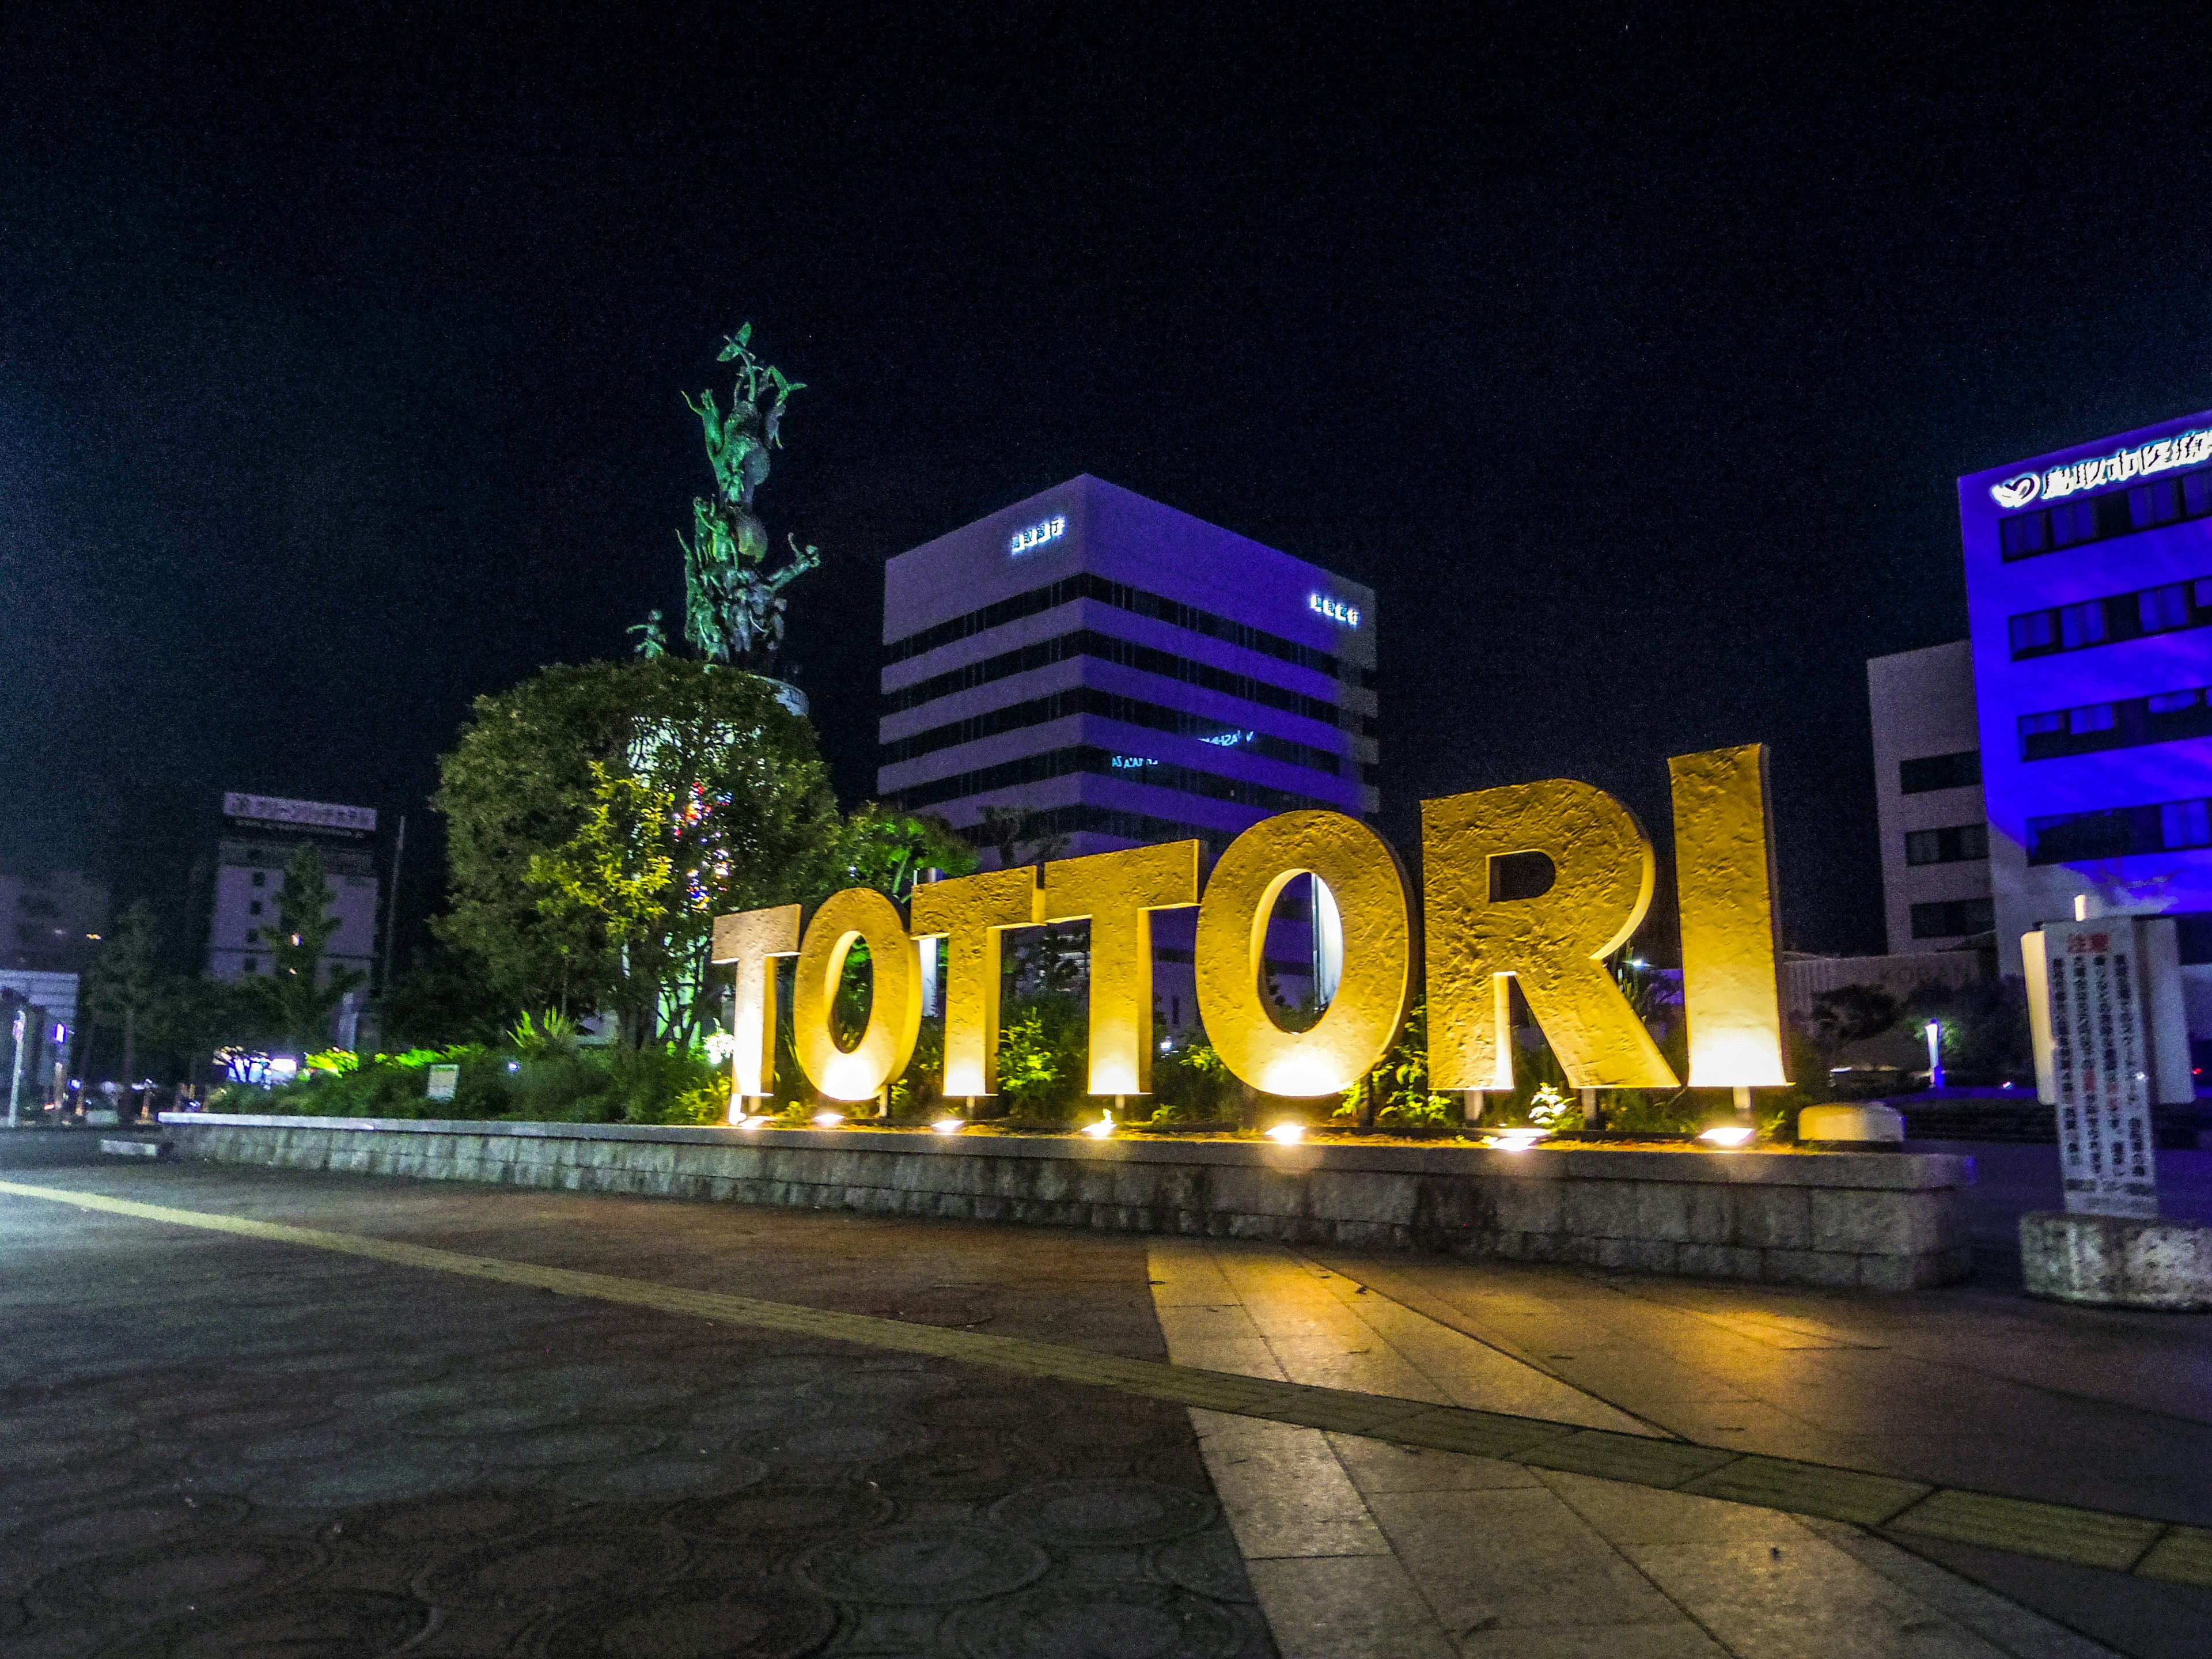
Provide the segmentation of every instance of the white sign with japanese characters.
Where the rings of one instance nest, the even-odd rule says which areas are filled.
[[[2065,1209],[2069,1212],[2154,1219],[2159,1216],[2151,1112],[2153,1062],[2144,962],[2137,924],[2130,917],[2107,917],[2086,921],[2050,924],[2042,929],[2051,1052],[2051,1085],[2055,1094]]]

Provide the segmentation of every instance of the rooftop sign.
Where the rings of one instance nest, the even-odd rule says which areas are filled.
[[[2085,490],[2212,461],[2212,428],[2197,428],[2145,444],[2051,468],[2041,474],[2027,472],[1990,486],[1990,495],[2000,507],[2008,511],[2024,507],[2039,500],[2056,500]]]
[[[1018,556],[1063,536],[1066,526],[1065,515],[1056,515],[1015,533],[1009,540],[1009,555]]]
[[[304,827],[324,828],[357,833],[374,833],[377,825],[375,809],[230,792],[224,795],[223,811],[231,818]]]

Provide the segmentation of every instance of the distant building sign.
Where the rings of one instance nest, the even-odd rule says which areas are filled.
[[[2054,500],[2084,490],[2212,461],[2212,428],[2200,428],[2050,469],[2040,475],[2031,471],[1991,485],[1989,492],[2000,507],[2008,511],[2023,507],[2039,499]]]
[[[264,797],[233,791],[224,796],[224,811],[228,817],[261,823],[321,828],[366,834],[375,832],[377,814],[374,809],[296,799]]]
[[[1058,515],[1017,532],[1010,538],[1009,548],[1011,556],[1018,556],[1051,541],[1060,538],[1065,533],[1066,520],[1064,515]]]
[[[1309,595],[1309,610],[1343,626],[1356,629],[1359,624],[1361,612],[1357,606],[1316,592]]]
[[[2135,925],[2126,917],[2050,925],[2044,927],[2052,1081],[2055,1091],[2066,1211],[2154,1219],[2158,1213],[2150,1103],[2151,1048],[2145,1002],[2146,979]]]
[[[427,1099],[437,1102],[451,1102],[456,1096],[459,1071],[459,1065],[434,1065],[428,1068]]]

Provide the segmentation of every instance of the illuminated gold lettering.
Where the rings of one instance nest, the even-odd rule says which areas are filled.
[[[1149,1093],[1152,1044],[1152,913],[1158,909],[1190,906],[1198,897],[1198,842],[1183,841],[1048,862],[1044,873],[1043,908],[1046,921],[1090,921],[1089,1048],[1088,1089],[1093,1095],[1123,1096]]]
[[[1233,1074],[1267,1093],[1313,1097],[1343,1091],[1375,1064],[1400,1034],[1412,993],[1414,951],[1405,876],[1392,849],[1370,827],[1342,813],[1301,810],[1268,819],[1243,832],[1218,861],[1207,882],[1197,925],[1195,977],[1200,1014],[1208,1039]],[[1261,992],[1267,922],[1285,885],[1302,873],[1324,883],[1338,905],[1343,925],[1343,969],[1334,996],[1314,1028],[1294,1034],[1275,1023]]]
[[[1776,913],[1766,757],[1765,745],[1753,744],[1670,758],[1685,998],[1692,1087],[1782,1086],[1787,1080],[1778,990]]]
[[[744,1100],[773,1095],[777,1018],[776,957],[796,954],[799,948],[801,906],[791,904],[715,917],[711,954],[714,963],[734,965],[735,993],[733,1015],[732,1107]]]
[[[943,1094],[951,1099],[996,1094],[1002,975],[1002,933],[1007,928],[1036,925],[1042,921],[1042,900],[1033,866],[1024,866],[915,886],[911,904],[911,933],[916,939],[939,935],[946,939],[944,966],[945,1050]]]
[[[1556,780],[1461,794],[1422,804],[1430,1086],[1441,1090],[1509,1090],[1513,1085],[1508,981],[1517,981],[1571,1087],[1672,1087],[1677,1080],[1604,966],[1603,958],[1631,937],[1649,908],[1656,865],[1650,841],[1632,813],[1613,797],[1585,783]],[[1527,898],[1495,897],[1496,860],[1524,853],[1541,854],[1553,869],[1550,888]]]
[[[848,1102],[871,1099],[904,1072],[918,1034],[921,1010],[919,951],[893,902],[873,889],[848,889],[824,899],[806,927],[796,969],[793,1003],[793,1042],[800,1065],[823,1095]],[[850,1051],[840,1047],[832,1021],[846,959],[856,941],[867,946],[872,979],[871,1004],[867,1023],[856,1045]]]

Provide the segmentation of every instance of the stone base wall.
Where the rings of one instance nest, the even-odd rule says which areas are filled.
[[[1407,1147],[975,1135],[948,1138],[894,1131],[684,1128],[167,1115],[162,1123],[181,1156],[216,1162],[896,1215],[1250,1239],[1366,1251],[1425,1252],[1798,1285],[1899,1290],[1955,1282],[1970,1272],[1960,1197],[1973,1178],[1972,1159],[1949,1155]]]

